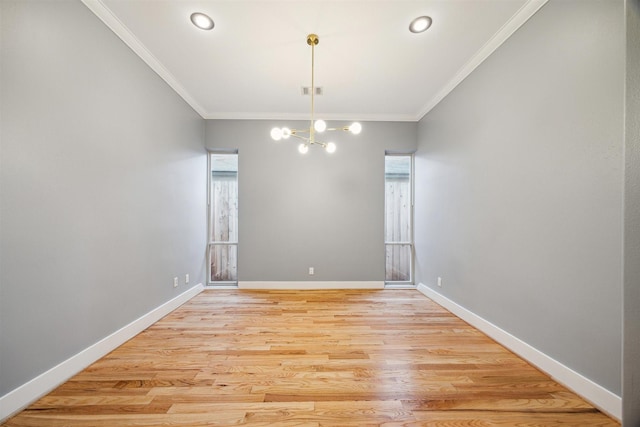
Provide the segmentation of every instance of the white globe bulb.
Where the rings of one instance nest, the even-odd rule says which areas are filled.
[[[306,154],[307,153],[309,148],[308,145],[301,143],[298,147],[298,151],[302,154]]]
[[[356,135],[360,133],[362,129],[361,123],[355,122],[349,126],[349,131],[354,134]]]
[[[284,127],[281,131],[282,131],[282,137],[283,139],[287,139],[291,136],[292,132],[289,128]]]
[[[336,150],[336,144],[332,142],[330,142],[326,144],[325,150],[329,153],[334,153]]]
[[[271,136],[275,141],[279,141],[283,136],[283,132],[282,129],[278,128],[273,128],[271,131]]]
[[[326,123],[324,120],[320,119],[321,120],[316,120],[314,124],[314,128],[316,132],[321,133],[325,131],[327,127]]]

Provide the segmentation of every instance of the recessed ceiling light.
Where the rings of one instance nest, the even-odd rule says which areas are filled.
[[[193,13],[190,17],[192,23],[197,27],[204,30],[210,30],[214,28],[214,21],[208,16],[202,13]]]
[[[428,16],[421,16],[416,18],[411,22],[409,26],[409,30],[413,33],[420,33],[425,31],[431,26],[432,22],[432,18]]]

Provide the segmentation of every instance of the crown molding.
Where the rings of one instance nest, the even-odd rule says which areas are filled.
[[[255,112],[251,113],[231,112],[207,112],[179,82],[127,27],[121,22],[101,0],[80,0],[100,19],[156,73],[204,119],[269,120],[308,120],[308,115],[298,114]],[[486,59],[541,8],[546,4],[549,0],[529,0],[518,11],[458,72],[442,89],[415,114],[369,114],[351,115],[347,117],[343,114],[322,115],[327,120],[387,121],[418,122],[452,91]]]
[[[451,92],[482,63],[523,25],[549,1],[547,0],[530,0],[524,4],[512,18],[506,23],[501,28],[458,72],[416,115],[416,121],[420,120]]]
[[[143,44],[112,12],[101,0],[81,0],[85,5],[88,8],[100,19],[156,73],[204,119],[207,115],[204,109],[188,92],[179,82],[162,64]]]
[[[205,119],[218,120],[258,120],[299,121],[308,121],[310,118],[309,113],[235,113],[216,113],[203,116]],[[328,121],[337,121],[350,122],[359,121],[363,122],[370,121],[393,122],[417,122],[416,116],[408,114],[329,114],[316,113],[316,116]]]

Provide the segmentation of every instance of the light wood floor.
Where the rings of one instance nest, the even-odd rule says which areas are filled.
[[[414,290],[262,292],[232,291],[206,291],[76,376],[4,424],[4,426],[252,426],[457,426],[615,426],[619,424],[499,345]]]

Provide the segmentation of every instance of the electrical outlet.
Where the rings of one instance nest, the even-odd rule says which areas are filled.
[[[437,285],[438,287],[442,287],[442,279],[443,278],[439,277],[437,279]]]
[[[189,282],[189,274],[185,274],[185,284],[188,284]]]
[[[179,281],[178,277],[174,277],[173,285],[174,289],[176,287],[178,287]]]
[[[313,275],[315,274],[314,269],[314,267],[309,267],[308,273],[309,275]]]

